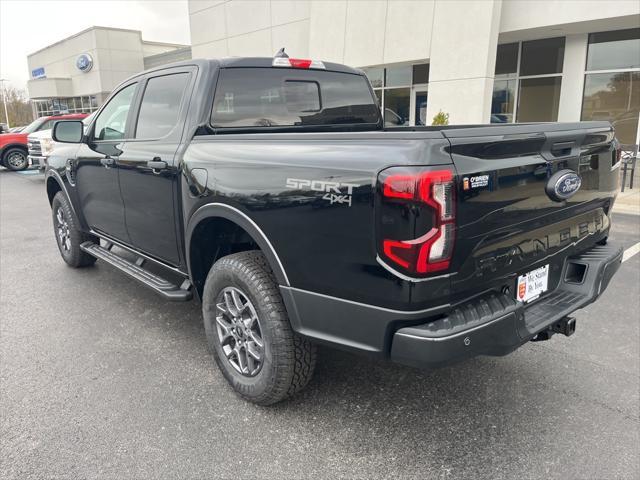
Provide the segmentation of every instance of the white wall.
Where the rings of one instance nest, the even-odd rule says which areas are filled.
[[[507,32],[537,28],[544,28],[558,25],[573,24],[595,21],[601,21],[614,18],[640,14],[640,3],[636,0],[505,0],[503,5],[500,26],[500,32]],[[614,28],[609,20],[609,28]]]
[[[59,97],[66,97],[73,96],[73,90],[71,80],[63,78],[43,78],[35,80],[31,80],[27,83],[31,98],[46,97],[50,96]]]
[[[151,42],[141,41],[142,48],[142,52],[144,57],[164,53],[186,47],[188,45],[171,44],[156,42]]]
[[[189,0],[189,7],[193,58],[213,58],[223,56],[271,56],[283,45],[291,56],[309,57],[361,66],[409,61],[428,58],[431,40],[431,31],[436,0],[367,0],[236,0],[228,1],[202,0]]]
[[[101,63],[101,67],[99,71],[101,80],[101,91],[112,91],[120,82],[129,77],[144,70],[142,41],[140,32],[134,31],[126,31],[102,29],[96,29],[96,37],[99,59]]]
[[[585,64],[586,60],[588,43],[588,34],[576,34],[566,36],[563,70],[563,75],[560,96],[558,115],[558,121],[575,121],[580,119],[583,94]]]
[[[640,25],[640,0],[339,0],[188,0],[193,58],[213,58],[225,56],[271,56],[283,45],[292,57],[307,57],[362,67],[394,63],[430,61],[428,119],[440,110],[450,113],[451,123],[487,122],[489,118],[497,43],[557,36],[567,36],[563,84],[559,110],[560,120],[578,120],[582,94],[583,71],[579,68],[586,55],[585,33]]]
[[[110,91],[125,79],[144,70],[143,56],[166,52],[183,47],[179,45],[154,42],[143,42],[140,31],[96,27],[85,31],[28,56],[29,74],[34,68],[44,67],[47,79],[67,79],[63,81],[30,80],[28,86],[30,97],[34,98],[91,95]],[[91,70],[85,73],[76,68],[77,57],[83,53],[87,53],[93,58],[94,64]]]
[[[441,110],[449,114],[450,123],[483,123],[489,120],[493,82],[501,5],[501,0],[450,0],[437,2],[435,10],[430,64],[429,93],[426,118],[430,120]]]
[[[308,56],[311,2],[304,0],[282,0],[278,1],[250,0],[238,0],[230,2],[204,1],[189,1],[192,53],[193,58],[217,58],[227,56],[272,56],[282,46],[288,47],[287,52],[293,56]]]
[[[71,88],[75,95],[85,95],[101,91],[101,80],[99,72],[102,66],[100,57],[96,48],[96,40],[95,31],[89,30],[54,45],[29,56],[28,61],[29,75],[33,69],[44,67],[46,78],[62,78],[71,79]],[[54,88],[54,83],[37,84],[41,80],[31,80],[28,85],[30,97],[56,96],[58,90]],[[92,70],[86,73],[79,71],[75,65],[77,57],[84,52],[90,54],[94,60],[94,65]],[[49,89],[47,85],[51,88],[51,93],[47,93]]]

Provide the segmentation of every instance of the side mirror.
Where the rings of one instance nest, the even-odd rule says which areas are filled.
[[[66,143],[81,143],[84,135],[84,125],[81,121],[73,120],[63,121],[55,122],[52,133],[52,138],[55,142]]]

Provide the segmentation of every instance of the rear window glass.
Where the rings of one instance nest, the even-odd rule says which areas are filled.
[[[231,68],[222,70],[216,91],[211,124],[215,127],[247,128],[289,126],[314,126],[352,124],[374,124],[378,122],[379,112],[365,77],[360,75],[312,70],[301,70],[270,68]]]

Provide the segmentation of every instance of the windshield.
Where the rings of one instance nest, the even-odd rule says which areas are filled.
[[[32,133],[38,130],[39,127],[45,122],[47,117],[40,117],[31,123],[20,132],[23,133]]]

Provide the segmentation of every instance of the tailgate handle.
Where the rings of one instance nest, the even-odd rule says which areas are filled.
[[[573,148],[576,144],[573,140],[568,142],[559,142],[552,145],[551,152],[556,157],[566,156],[570,154]]]

